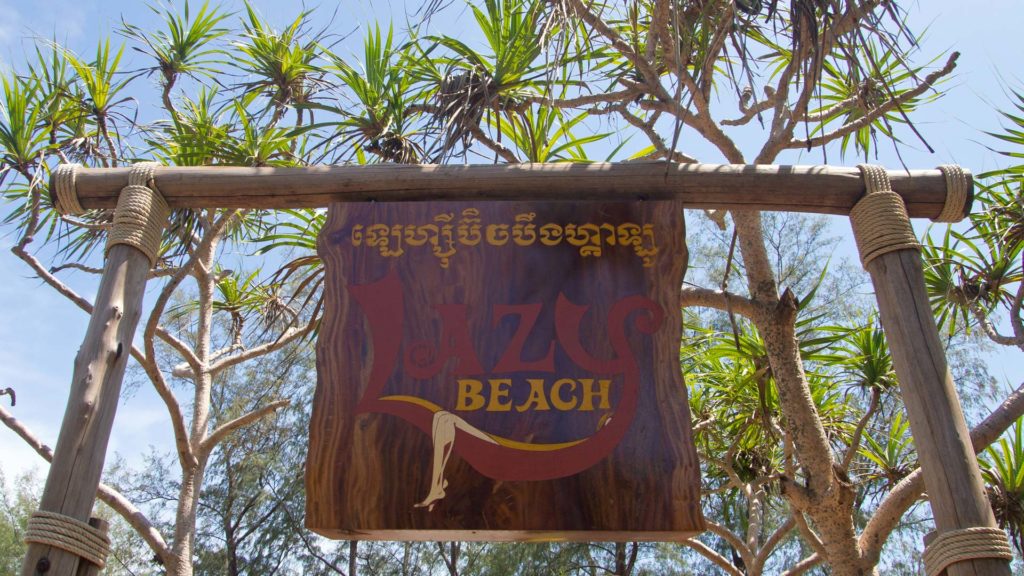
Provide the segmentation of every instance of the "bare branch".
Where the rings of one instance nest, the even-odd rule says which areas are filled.
[[[800,576],[813,568],[822,562],[822,556],[816,552],[815,553],[794,565],[781,574],[784,576]]]
[[[773,89],[765,87],[768,95],[764,100],[757,102],[748,107],[741,106],[742,116],[736,119],[724,119],[719,122],[724,126],[740,126],[748,123],[760,114],[772,109],[777,103],[776,93]]]
[[[723,539],[738,552],[746,565],[751,565],[754,557],[751,551],[740,538],[723,526],[715,522],[706,519],[706,525],[708,530]]]
[[[871,418],[873,417],[880,404],[881,392],[878,387],[872,387],[869,406],[859,421],[852,437],[850,443],[840,465],[844,472],[848,471],[849,467],[858,451],[860,444],[863,432]]]
[[[289,328],[275,340],[245,350],[236,355],[225,357],[208,366],[207,370],[210,375],[214,376],[221,371],[249,359],[275,351],[300,338],[310,333],[315,326],[315,322],[311,321],[300,328]]]
[[[478,126],[473,126],[468,127],[469,132],[473,135],[473,138],[494,152],[507,162],[515,164],[520,163],[514,152],[510,149],[492,139]]]
[[[989,339],[998,344],[1006,346],[1021,346],[1024,342],[1019,341],[1014,337],[1001,334],[998,331],[989,319],[986,313],[975,303],[970,305],[969,309],[975,317],[982,330]]]
[[[183,466],[194,465],[196,461],[185,426],[184,416],[179,403],[167,383],[154,358],[148,357],[134,345],[131,352],[133,356],[146,373],[153,386],[168,410],[176,446],[179,456],[180,462]]]
[[[88,222],[75,218],[71,216],[62,214],[59,218],[63,221],[74,227],[93,231],[107,231],[112,227],[113,223],[98,223]]]
[[[595,31],[609,41],[615,51],[630,62],[642,76],[647,84],[657,92],[663,92],[659,80],[659,75],[648,60],[635,52],[630,44],[626,41],[599,16],[588,9],[581,0],[567,0],[568,6],[572,8],[576,15]]]
[[[555,98],[539,95],[524,96],[523,101],[534,104],[562,109],[571,109],[580,108],[602,104],[608,104],[631,101],[643,94],[642,90],[634,86],[621,91],[589,94],[570,98]]]
[[[608,107],[612,110],[617,112],[630,124],[639,129],[645,134],[655,147],[662,157],[674,162],[681,163],[696,163],[697,159],[681,152],[670,149],[668,145],[655,129],[652,121],[645,122],[638,117],[629,112],[625,105],[619,104]]]
[[[80,263],[74,262],[70,262],[60,265],[51,267],[49,271],[50,273],[55,274],[66,269],[70,269],[82,271],[91,274],[99,275],[103,273],[103,269],[100,268],[90,267]]]
[[[209,454],[215,446],[233,432],[260,419],[289,404],[290,400],[284,399],[272,402],[264,406],[225,423],[214,430],[201,444],[199,450],[204,455]]]
[[[91,315],[93,307],[92,304],[54,276],[31,254],[20,245],[16,245],[10,249],[15,255],[28,264],[31,269],[36,273],[38,277],[85,312]]]
[[[760,568],[764,566],[768,559],[777,547],[788,535],[796,526],[796,518],[791,514],[787,520],[774,530],[765,541],[763,545],[759,548],[755,557],[755,565]]]
[[[691,548],[718,566],[732,576],[743,576],[743,572],[736,567],[728,560],[706,545],[695,539],[691,538],[683,541],[682,544]]]
[[[795,510],[792,517],[796,520],[796,524],[803,538],[816,552],[820,556],[824,558],[828,556],[827,552],[823,543],[819,537],[814,532],[808,524],[802,511]]]
[[[147,543],[154,552],[165,562],[169,561],[171,552],[162,536],[143,513],[122,494],[114,488],[102,483],[98,486],[97,497],[122,517]],[[52,462],[53,454],[52,449],[41,441],[22,423],[7,410],[0,406],[0,420],[10,429],[20,437],[47,462]]]
[[[748,318],[754,318],[759,308],[759,304],[748,298],[736,295],[725,291],[715,290],[700,287],[684,286],[681,290],[681,305],[685,307],[696,306],[717,309],[723,311],[734,311]]]

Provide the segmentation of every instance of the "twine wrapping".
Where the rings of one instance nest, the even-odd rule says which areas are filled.
[[[950,565],[958,562],[984,558],[1013,559],[1013,553],[1006,535],[1002,529],[993,527],[972,527],[942,533],[927,546],[923,554],[926,576],[937,576]]]
[[[81,166],[78,164],[60,164],[56,169],[54,175],[55,190],[54,203],[55,208],[61,215],[79,215],[85,212],[78,199],[76,185],[76,170]]]
[[[116,244],[126,244],[137,248],[149,257],[152,266],[155,266],[159,253],[163,229],[170,212],[166,202],[153,183],[155,163],[140,163],[132,166],[129,176],[129,182],[119,196],[112,227],[108,235],[107,252]]]
[[[951,223],[963,220],[964,210],[968,201],[971,186],[971,182],[964,170],[959,165],[942,165],[937,167],[945,176],[947,191],[943,208],[939,215],[931,220],[938,222]]]
[[[920,246],[913,232],[904,202],[900,196],[891,190],[891,185],[884,167],[871,165],[859,165],[868,192],[851,210],[850,216],[856,242],[863,266],[867,267],[868,263],[880,255],[899,250],[908,249],[920,250]]]
[[[56,547],[78,556],[103,569],[110,549],[110,540],[105,532],[86,523],[59,513],[39,510],[33,513],[28,522],[27,528],[23,539],[25,543],[34,543]]]

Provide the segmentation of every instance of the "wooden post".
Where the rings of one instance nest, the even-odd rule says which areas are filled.
[[[167,207],[152,183],[152,165],[136,165],[118,203],[108,241],[105,264],[87,330],[75,360],[69,398],[39,507],[41,511],[57,513],[84,522],[89,522],[104,464],[107,447],[118,403],[123,377],[139,319],[147,277],[159,248],[160,235],[168,215]],[[88,562],[63,549],[31,541],[22,566],[22,576],[72,576],[89,570]],[[65,171],[73,186],[75,168]],[[69,191],[62,183],[62,193],[66,199]]]
[[[109,251],[88,327],[75,361],[69,398],[50,469],[39,506],[40,510],[57,512],[84,522],[90,518],[105,459],[106,451],[117,406],[123,377],[137,323],[141,315],[141,307],[147,276],[151,266],[150,258],[137,248],[123,244],[113,246]],[[22,576],[72,576],[78,571],[79,558],[68,551],[31,542],[22,567]],[[49,569],[45,572],[39,569],[48,563]]]
[[[956,390],[946,362],[945,354],[927,295],[920,252],[915,246],[908,249],[896,249],[873,257],[864,265],[872,278],[880,313],[881,322],[890,348],[909,420],[938,534],[971,527],[995,527],[996,523],[986,494]],[[1010,575],[1009,561],[995,558],[983,558],[951,564],[946,571],[949,576],[969,576]],[[863,259],[866,255],[863,236],[868,230],[854,219],[854,228]],[[913,234],[908,222],[904,222],[912,240]]]

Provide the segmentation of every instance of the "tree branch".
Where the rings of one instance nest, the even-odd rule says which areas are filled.
[[[758,550],[754,560],[756,568],[762,568],[775,549],[782,541],[796,526],[796,519],[792,513],[786,521],[773,531]]]
[[[858,540],[858,547],[867,562],[874,564],[878,562],[883,545],[904,514],[924,493],[924,473],[918,468],[906,476],[885,496],[868,521]],[[1024,414],[1024,383],[1021,383],[1010,395],[979,424],[972,429],[970,433],[973,449],[977,454],[992,444]]]
[[[767,97],[763,100],[755,103],[748,107],[740,107],[743,114],[740,118],[734,119],[724,119],[719,122],[724,126],[738,126],[745,125],[760,114],[773,108],[776,104],[776,93],[773,89],[766,87]]]
[[[952,72],[960,53],[954,52],[950,56],[945,65],[940,69],[928,74],[919,85],[874,108],[855,120],[848,123],[843,126],[821,136],[804,139],[791,139],[781,147],[783,148],[803,148],[807,149],[820,146],[853,133],[871,124],[881,116],[903,105],[927,91],[939,80]]]
[[[727,573],[732,576],[743,576],[744,573],[737,568],[727,559],[706,545],[699,541],[691,538],[682,542],[682,544],[691,548],[721,568]]]
[[[746,565],[752,565],[754,557],[751,551],[740,538],[723,526],[715,522],[706,519],[706,526],[709,531],[725,540],[730,546],[734,548],[741,557]]]
[[[497,154],[507,162],[514,164],[518,164],[519,160],[511,149],[493,140],[478,126],[474,125],[469,127],[469,131],[476,140]]]
[[[861,438],[864,430],[878,408],[881,396],[881,390],[877,387],[872,387],[870,403],[868,408],[860,419],[852,437],[849,445],[840,465],[844,472],[848,471],[849,467],[853,460],[859,449]]]
[[[147,544],[158,556],[164,562],[169,561],[171,552],[162,536],[143,513],[122,494],[114,488],[102,483],[97,488],[97,497],[117,513],[145,540]],[[34,434],[7,410],[0,406],[0,420],[10,429],[20,437],[47,462],[52,462],[53,454],[52,449],[39,440]]]
[[[630,87],[624,90],[613,92],[588,94],[570,98],[552,98],[540,95],[529,95],[524,97],[523,101],[533,104],[563,109],[570,109],[586,107],[601,104],[610,104],[631,101],[644,93],[638,87]]]
[[[681,290],[681,306],[686,307],[695,306],[715,309],[723,311],[734,311],[747,318],[754,318],[759,308],[759,304],[748,298],[736,295],[725,291],[689,286],[683,286]]]
[[[214,376],[223,370],[230,367],[252,358],[275,351],[294,341],[299,338],[304,336],[311,332],[315,325],[315,321],[311,321],[300,328],[290,328],[274,341],[268,342],[245,350],[233,356],[225,357],[211,364],[207,369],[210,375]]]
[[[80,263],[74,262],[70,262],[51,267],[49,271],[52,275],[67,269],[72,269],[82,271],[91,274],[99,275],[103,273],[103,269],[101,268],[90,267]]]
[[[289,404],[290,400],[282,399],[270,403],[264,406],[225,423],[218,427],[206,438],[202,442],[199,448],[199,452],[204,455],[208,455],[218,443],[225,439],[228,435],[242,427],[250,424]]]
[[[800,561],[782,573],[782,576],[800,576],[816,566],[822,562],[822,556],[816,552],[814,554]]]
[[[972,303],[969,308],[982,330],[989,339],[995,343],[1006,346],[1021,346],[1024,342],[1019,342],[1015,337],[1000,334],[984,312],[976,303]]]

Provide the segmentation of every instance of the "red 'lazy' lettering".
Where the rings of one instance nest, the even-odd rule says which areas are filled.
[[[524,359],[524,347],[539,318],[543,305],[538,303],[511,305],[506,304],[493,306],[493,325],[498,326],[505,317],[518,317],[517,327],[497,362],[489,372],[484,369],[474,345],[467,318],[468,309],[466,304],[439,304],[434,307],[441,320],[441,332],[435,344],[423,341],[414,342],[406,348],[403,357],[403,373],[418,379],[431,379],[452,362],[452,374],[457,377],[518,372],[555,372],[555,346],[556,342],[577,365],[592,373],[621,374],[633,368],[635,363],[631,350],[625,346],[620,346],[613,340],[616,354],[614,358],[602,359],[590,355],[580,341],[580,325],[590,306],[574,305],[563,294],[559,294],[555,306],[556,339],[549,343],[543,358]],[[630,310],[645,309],[651,312],[656,304],[641,296],[627,296],[615,304],[622,311],[622,304],[629,306]],[[614,330],[614,317],[609,316],[609,329]],[[660,307],[656,319],[651,318],[655,324],[660,324]],[[624,323],[626,319],[623,315],[619,320]]]

